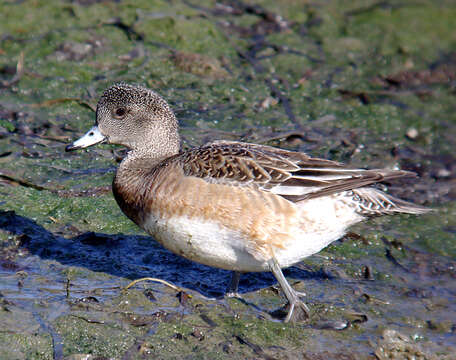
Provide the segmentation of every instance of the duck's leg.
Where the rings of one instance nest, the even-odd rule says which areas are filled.
[[[293,289],[285,278],[280,267],[275,258],[271,258],[268,263],[270,270],[274,275],[278,281],[289,303],[290,308],[284,322],[296,322],[297,320],[305,318],[305,319],[309,318],[309,310],[305,303],[299,299],[299,293]]]
[[[232,271],[231,279],[229,285],[227,289],[226,295],[229,297],[239,297],[238,291],[238,287],[241,274],[240,272],[236,271]]]

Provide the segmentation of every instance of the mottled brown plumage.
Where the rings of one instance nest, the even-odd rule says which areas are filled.
[[[68,151],[105,141],[126,146],[131,150],[119,166],[113,184],[113,193],[123,212],[158,241],[173,252],[192,260],[208,265],[240,272],[251,271],[273,271],[291,306],[285,321],[294,321],[302,314],[307,315],[308,309],[283,276],[281,268],[289,266],[317,252],[343,235],[348,227],[370,216],[397,213],[421,214],[429,210],[414,204],[398,199],[370,186],[377,182],[413,175],[407,171],[350,169],[337,162],[310,157],[306,154],[260,145],[229,141],[217,141],[181,153],[177,121],[167,102],[153,91],[142,87],[118,83],[106,90],[98,103],[95,126],[81,139],[68,146]],[[234,276],[231,289],[236,292],[238,276]]]
[[[343,164],[329,160],[317,158],[312,158],[303,153],[294,152],[263,145],[254,144],[231,141],[216,141],[197,148],[188,150],[174,159],[180,161],[186,175],[200,177],[211,183],[230,183],[242,186],[253,185],[262,190],[269,191],[273,188],[283,186],[298,187],[302,189],[303,195],[294,195],[280,194],[291,201],[298,202],[307,199],[320,197],[355,189],[372,184],[408,176],[416,176],[416,174],[407,171],[389,170],[380,169],[376,170],[352,169],[345,168]],[[413,208],[422,208],[412,204],[408,204]],[[399,206],[396,211],[400,212]]]

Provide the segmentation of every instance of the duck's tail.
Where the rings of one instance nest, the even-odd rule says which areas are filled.
[[[347,192],[355,203],[357,208],[357,212],[363,215],[367,216],[384,215],[396,213],[401,213],[414,214],[418,215],[430,212],[433,210],[389,195],[378,189],[370,187],[363,187]]]

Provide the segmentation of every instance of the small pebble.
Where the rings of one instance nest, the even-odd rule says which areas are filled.
[[[413,128],[409,128],[406,132],[406,137],[412,140],[415,140],[419,135],[419,133],[417,129],[412,127]]]

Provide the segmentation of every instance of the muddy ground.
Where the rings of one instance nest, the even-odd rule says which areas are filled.
[[[310,1],[296,0],[208,1],[118,1],[76,0],[71,1],[7,0],[0,3],[0,359],[456,359],[456,31],[456,7],[453,1]],[[420,177],[388,184],[390,193],[436,210],[420,217],[399,216],[376,219],[352,228],[352,233],[284,273],[296,289],[306,292],[311,312],[311,321],[285,325],[276,316],[284,301],[271,274],[245,274],[241,280],[242,300],[223,297],[230,273],[191,263],[166,251],[137,228],[121,213],[111,195],[111,182],[116,166],[126,151],[106,144],[76,153],[64,153],[65,145],[83,134],[93,124],[96,101],[105,87],[120,81],[145,85],[161,93],[172,105],[180,121],[185,148],[216,139],[232,139],[274,145],[348,163],[355,167],[396,167],[416,172]],[[175,284],[177,289],[160,282],[143,282],[125,291],[128,282],[147,275]]]

